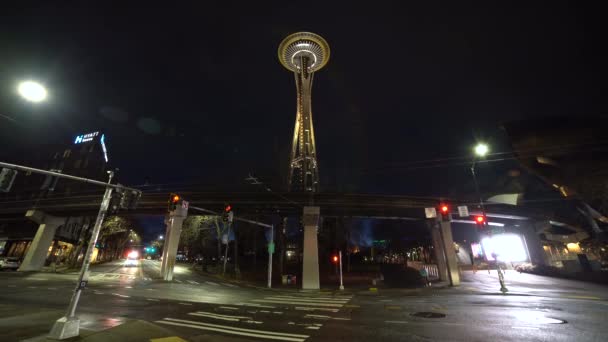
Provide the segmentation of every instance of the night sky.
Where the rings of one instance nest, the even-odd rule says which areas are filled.
[[[22,160],[31,149],[44,148],[44,144],[71,142],[75,134],[98,130],[106,133],[112,165],[120,168],[120,181],[127,184],[191,182],[210,184],[240,184],[250,171],[272,184],[281,184],[286,170],[289,146],[295,118],[295,86],[293,76],[278,63],[276,52],[279,42],[289,34],[304,29],[324,36],[333,51],[329,64],[314,77],[313,108],[322,191],[369,192],[420,195],[443,195],[468,178],[467,166],[451,163],[415,163],[422,160],[469,156],[476,138],[489,142],[494,152],[509,151],[509,143],[500,127],[501,122],[529,118],[606,113],[606,100],[600,97],[600,82],[606,75],[600,52],[603,42],[599,8],[554,2],[538,7],[480,2],[473,6],[451,1],[384,5],[367,1],[361,8],[348,1],[340,5],[328,2],[263,5],[264,1],[245,4],[210,2],[153,7],[150,2],[128,8],[117,5],[42,1],[18,8],[3,4],[0,34],[0,157],[4,162]],[[27,104],[15,94],[15,82],[28,78],[42,81],[50,91],[50,102]],[[507,161],[487,168],[500,173],[514,166]]]

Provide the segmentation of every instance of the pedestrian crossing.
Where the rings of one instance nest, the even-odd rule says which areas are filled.
[[[155,321],[155,323],[173,327],[200,330],[221,334],[266,340],[303,342],[309,338],[313,332],[321,329],[326,321],[333,320],[340,320],[345,321],[351,318],[337,317],[331,313],[337,313],[352,299],[352,295],[332,295],[302,294],[298,293],[286,294],[277,293],[239,303],[187,312],[181,317],[166,317]],[[314,311],[324,311],[319,313]]]

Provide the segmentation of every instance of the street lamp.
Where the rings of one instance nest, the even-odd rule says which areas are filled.
[[[17,90],[20,96],[26,100],[30,102],[40,102],[46,99],[48,94],[46,89],[43,85],[39,83],[34,81],[29,80],[27,81],[23,81],[18,84]]]
[[[476,145],[474,150],[476,155],[480,157],[485,157],[489,151],[489,149],[487,145],[483,143],[479,143]]]
[[[161,241],[163,239],[163,235],[160,235],[159,238]]]

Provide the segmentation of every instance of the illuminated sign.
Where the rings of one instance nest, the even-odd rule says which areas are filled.
[[[92,132],[94,133],[83,134],[85,135],[80,135],[76,136],[74,143],[74,144],[78,144],[92,141],[93,139],[99,135],[99,132]]]
[[[101,139],[100,137],[100,141],[102,148],[102,149],[106,163],[108,162],[108,158],[107,151],[105,143],[105,134],[102,134]]]

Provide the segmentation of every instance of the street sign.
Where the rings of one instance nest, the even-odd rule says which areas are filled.
[[[270,254],[274,254],[275,249],[275,245],[274,242],[272,242],[268,244],[268,253]]]
[[[471,216],[469,214],[468,207],[466,206],[458,206],[458,212],[460,217],[467,217]]]
[[[182,200],[182,208],[184,209],[188,209],[189,205],[189,202],[184,200]]]
[[[434,218],[438,217],[437,216],[436,208],[432,207],[428,208],[425,208],[425,217],[429,219]]]

